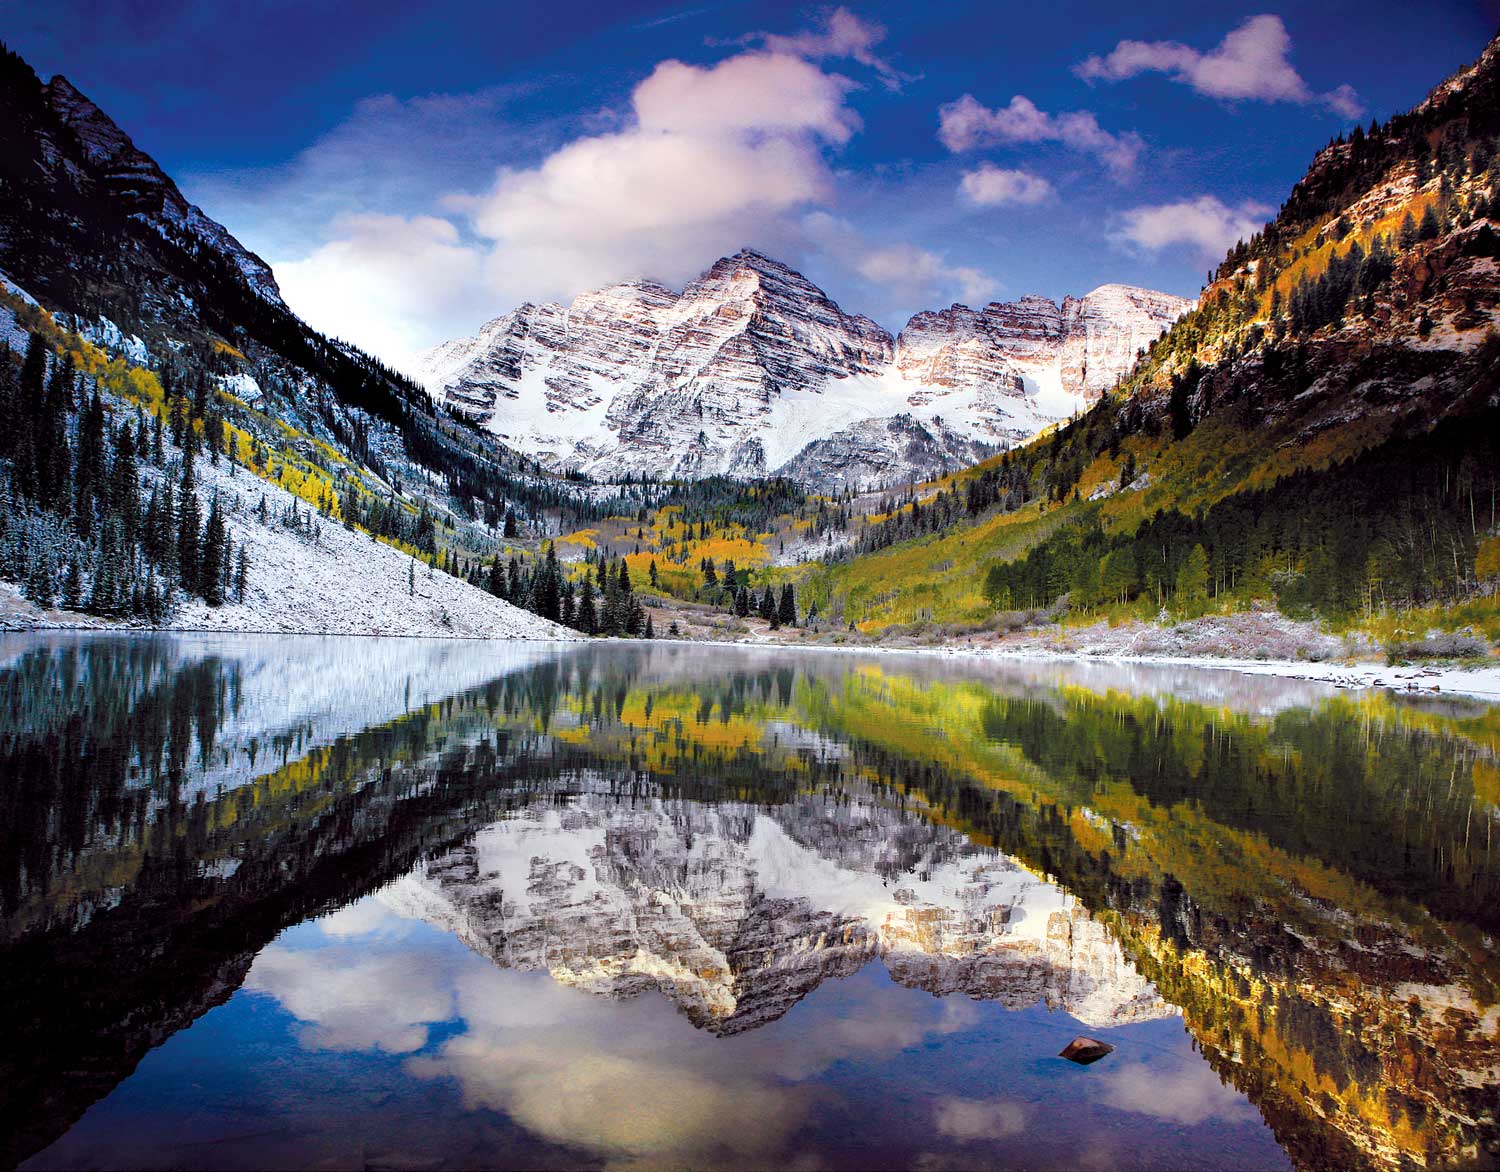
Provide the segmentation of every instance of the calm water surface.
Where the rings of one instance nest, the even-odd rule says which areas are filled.
[[[1495,1167],[1500,1161],[1500,709],[1461,700],[1401,697],[1197,669],[953,662],[664,645],[516,646],[420,640],[5,637],[0,650],[0,1163],[29,1167],[276,1167],[1311,1168]],[[1080,1033],[1116,1047],[1087,1068],[1056,1056]]]

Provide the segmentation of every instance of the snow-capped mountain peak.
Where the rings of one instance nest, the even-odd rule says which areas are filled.
[[[627,282],[582,294],[569,306],[527,304],[486,324],[476,336],[444,343],[421,356],[419,373],[433,395],[554,468],[581,468],[599,476],[640,475],[694,477],[720,473],[748,477],[783,472],[820,487],[924,477],[1031,435],[1098,394],[1132,364],[1136,352],[1190,304],[1179,298],[1124,286],[1106,286],[1060,305],[1038,296],[976,310],[963,306],[916,315],[896,339],[869,317],[847,313],[803,274],[748,247],[718,260],[678,293],[650,280]],[[843,468],[850,452],[858,452],[857,474]]]

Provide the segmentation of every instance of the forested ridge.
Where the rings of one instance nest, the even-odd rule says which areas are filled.
[[[869,628],[914,620],[977,621],[995,610],[1047,608],[1183,617],[1266,602],[1295,617],[1333,620],[1493,597],[1500,574],[1500,537],[1495,506],[1500,470],[1500,345],[1495,326],[1500,313],[1500,51],[1493,42],[1481,58],[1412,112],[1341,135],[1324,149],[1271,224],[1230,250],[1193,309],[1141,353],[1135,369],[1091,408],[1029,444],[910,494],[810,576],[818,598]]]

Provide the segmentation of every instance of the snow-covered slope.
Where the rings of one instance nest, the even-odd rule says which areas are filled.
[[[541,618],[446,573],[431,571],[402,552],[331,520],[318,518],[315,538],[278,520],[295,499],[281,488],[243,472],[231,477],[224,468],[199,465],[200,490],[207,496],[217,492],[235,548],[247,548],[250,570],[245,602],[211,608],[197,598],[185,605],[170,624],[177,629],[380,635],[431,635],[476,638],[573,640],[581,637],[575,632]],[[257,511],[264,494],[270,523],[261,524]],[[297,503],[305,517],[310,511],[305,504]]]
[[[963,306],[917,315],[896,339],[866,317],[847,314],[801,274],[751,249],[720,260],[679,294],[651,281],[632,282],[581,295],[571,306],[528,304],[485,325],[477,336],[447,342],[422,356],[420,374],[433,395],[554,468],[579,468],[604,477],[629,473],[693,477],[722,473],[747,477],[783,472],[820,488],[878,477],[890,482],[952,467],[1034,433],[1098,395],[1133,363],[1135,353],[1190,304],[1169,295],[1112,284],[1059,305],[1037,296],[976,311]]]
[[[218,495],[234,550],[245,549],[249,555],[245,600],[211,608],[198,597],[187,599],[166,622],[168,629],[235,632],[427,636],[483,639],[578,640],[578,633],[534,615],[444,572],[429,572],[426,566],[363,532],[346,530],[339,522],[315,516],[306,504],[279,487],[240,469],[235,476],[202,460],[197,467],[200,493],[205,500]],[[0,583],[0,630],[114,627],[110,621],[63,610],[39,611],[10,583]],[[309,524],[293,525],[283,519],[294,505]],[[264,496],[267,520],[261,521],[258,510]]]

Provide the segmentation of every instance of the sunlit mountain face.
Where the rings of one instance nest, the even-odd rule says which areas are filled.
[[[731,1166],[1486,1167],[1497,1162],[1500,985],[1500,718],[1494,708],[1186,668],[943,661],[662,645],[515,646],[450,642],[9,638],[0,653],[0,986],[9,1022],[0,1045],[2,1159],[30,1166]],[[1087,1068],[1056,1057],[1080,1033],[1116,1047]]]

